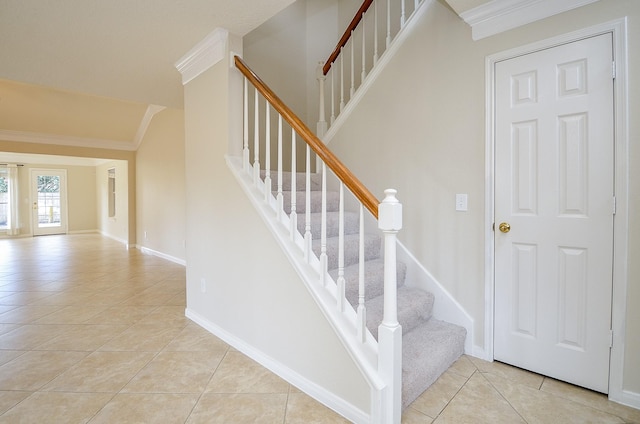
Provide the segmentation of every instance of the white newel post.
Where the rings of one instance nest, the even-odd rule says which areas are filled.
[[[385,198],[379,206],[378,211],[378,226],[384,235],[384,309],[383,320],[378,329],[378,341],[379,345],[378,368],[381,376],[386,383],[386,387],[382,395],[384,399],[383,406],[383,422],[400,424],[401,420],[402,368],[402,329],[397,318],[396,246],[397,233],[402,227],[402,205],[395,196],[398,191],[388,188],[385,192]]]

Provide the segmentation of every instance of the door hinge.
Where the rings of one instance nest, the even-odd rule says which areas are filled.
[[[610,331],[610,346],[608,347],[612,348],[613,346],[613,344],[614,336],[612,328]]]
[[[617,203],[615,195],[612,200],[612,209],[613,215],[615,215],[617,210]]]
[[[615,79],[616,77],[616,64],[614,60],[612,63],[612,78]]]

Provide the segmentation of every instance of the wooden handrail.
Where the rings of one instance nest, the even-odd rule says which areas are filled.
[[[239,56],[234,56],[235,65],[243,74],[269,102],[273,107],[289,124],[302,138],[318,156],[334,173],[366,208],[378,220],[378,209],[379,201],[326,146],[279,98],[244,62]]]
[[[365,0],[359,9],[342,36],[339,41],[336,47],[329,57],[325,63],[323,67],[323,74],[326,75],[330,69],[333,63],[339,55],[342,48],[345,46],[349,39],[353,30],[354,30],[362,19],[364,14],[368,9],[373,2],[373,0]]]

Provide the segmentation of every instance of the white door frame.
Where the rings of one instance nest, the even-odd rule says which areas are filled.
[[[495,132],[495,89],[494,80],[496,63],[508,59],[605,33],[613,33],[613,52],[615,60],[614,111],[615,151],[615,165],[614,174],[616,203],[616,213],[614,219],[614,244],[612,312],[613,346],[611,352],[609,387],[609,398],[618,402],[639,407],[640,401],[637,395],[623,391],[624,354],[626,307],[628,248],[628,141],[627,34],[627,19],[623,18],[587,28],[488,56],[485,61],[486,71],[486,147],[485,152],[486,176],[485,199],[485,320],[484,337],[485,359],[492,361],[494,356],[493,348],[494,338],[494,292],[495,274],[494,235],[493,226],[494,222]]]

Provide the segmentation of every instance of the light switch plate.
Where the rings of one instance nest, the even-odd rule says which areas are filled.
[[[456,194],[456,211],[467,211],[468,205],[468,195],[466,194]]]

